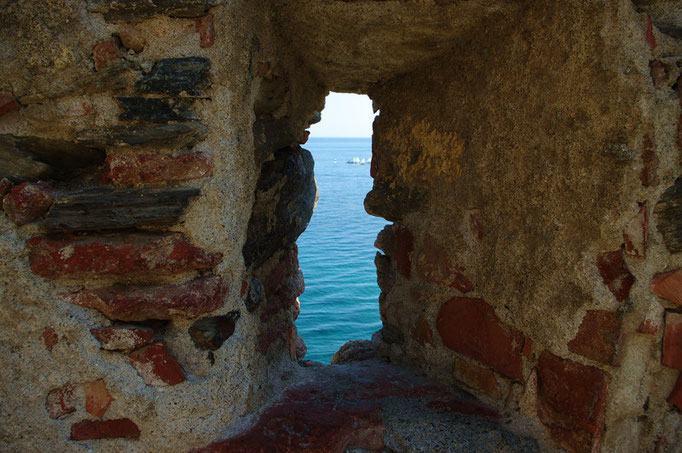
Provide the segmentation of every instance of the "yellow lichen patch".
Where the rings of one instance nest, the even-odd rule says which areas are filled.
[[[461,166],[458,159],[464,151],[465,141],[454,132],[441,132],[434,128],[425,119],[414,123],[411,118],[405,118],[396,126],[389,129],[383,137],[390,145],[392,150],[397,154],[393,164],[396,177],[406,182],[427,183],[436,180],[445,180],[458,178],[461,174]]]

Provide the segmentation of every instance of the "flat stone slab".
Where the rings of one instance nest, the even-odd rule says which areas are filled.
[[[292,452],[343,452],[348,450],[417,452],[436,451],[459,452],[540,452],[537,441],[516,434],[504,428],[496,411],[470,396],[451,388],[436,384],[411,372],[375,359],[348,364],[310,367],[302,371],[310,380],[287,387],[280,399],[267,409],[250,430],[195,451],[202,452],[242,452],[265,451]]]

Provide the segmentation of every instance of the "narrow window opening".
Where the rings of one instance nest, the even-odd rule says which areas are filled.
[[[374,117],[371,100],[367,96],[332,92],[327,98],[321,121],[310,128],[311,135],[305,146],[314,156],[319,201],[308,227],[298,240],[300,267],[305,275],[306,289],[300,297],[301,312],[296,322],[299,333],[306,343],[308,350],[305,359],[329,363],[334,353],[348,340],[367,339],[381,327],[378,304],[379,289],[377,285],[374,261],[375,250],[372,244],[386,221],[366,214],[362,201],[373,186],[370,174],[372,121]]]

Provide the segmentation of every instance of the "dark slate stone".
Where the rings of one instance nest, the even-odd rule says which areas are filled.
[[[404,342],[404,336],[399,328],[390,324],[384,324],[381,330],[381,334],[383,341],[389,344],[395,344],[402,345]]]
[[[107,21],[114,22],[122,21],[129,22],[134,22],[143,20],[161,14],[173,17],[195,18],[204,15],[210,7],[223,3],[222,0],[88,0],[88,10],[92,12],[97,12],[102,13]]]
[[[311,153],[299,146],[283,148],[275,152],[274,159],[263,163],[256,190],[256,199],[247,232],[247,240],[242,252],[247,266],[257,267],[262,264],[278,250],[292,246],[307,226],[312,214],[316,200],[317,190],[313,171],[314,163]]]
[[[264,289],[263,285],[258,278],[254,277],[250,281],[247,294],[244,303],[247,311],[251,313],[255,311],[259,305],[263,302],[264,298]]]
[[[117,230],[151,226],[168,226],[177,223],[192,197],[198,196],[201,191],[197,188],[134,189],[116,190],[98,188],[69,193],[58,194],[42,225],[49,232],[79,232]]]
[[[101,147],[112,146],[167,146],[178,148],[191,146],[204,139],[207,134],[207,129],[203,124],[196,122],[184,122],[186,123],[166,124],[162,125],[140,124],[121,126],[114,126],[107,128],[82,130],[77,135],[77,141],[84,145]]]
[[[143,93],[147,93],[173,95],[177,95],[183,92],[194,96],[201,95],[203,89],[207,87],[210,83],[209,77],[210,63],[208,59],[200,57],[188,57],[186,58],[175,58],[158,60],[150,72],[143,75],[141,79],[136,82],[134,87],[136,91]]]
[[[227,339],[234,333],[236,322],[240,316],[239,311],[231,311],[226,315],[199,319],[191,325],[188,332],[196,347],[202,350],[214,351],[220,348]]]
[[[657,227],[662,236],[667,249],[672,253],[678,253],[682,251],[682,177],[678,177],[672,186],[665,191],[656,205],[654,211],[657,218]]]
[[[57,140],[34,137],[19,137],[6,134],[0,136],[0,178],[7,178],[12,181],[16,182],[29,180],[33,181],[50,178],[59,179],[66,179],[73,176],[73,170],[99,165],[106,159],[104,150],[62,140]]]
[[[425,194],[418,189],[405,188],[391,185],[389,181],[379,181],[375,180],[373,189],[367,195],[364,201],[364,206],[367,213],[371,215],[395,222],[402,220],[405,215],[416,210],[425,205],[427,198]]]
[[[289,118],[285,117],[279,119],[275,119],[269,116],[258,117],[253,126],[254,147],[256,156],[256,161],[261,162],[273,151],[295,144],[296,139],[289,129]]]
[[[185,121],[200,120],[199,116],[190,106],[191,103],[185,99],[167,98],[118,97],[117,100],[121,106],[123,111],[119,116],[119,120],[124,120],[143,121],[161,123],[177,121]]]

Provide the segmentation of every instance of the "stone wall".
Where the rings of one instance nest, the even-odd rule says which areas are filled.
[[[680,369],[665,358],[678,357],[676,283],[678,266],[676,195],[680,170],[679,123],[680,113],[679,70],[682,41],[659,30],[647,15],[628,2],[565,2],[525,7],[492,30],[489,26],[467,36],[451,54],[370,90],[370,95],[381,113],[374,123],[372,171],[375,185],[364,202],[369,213],[394,221],[377,238],[377,263],[385,355],[402,364],[420,367],[433,376],[461,384],[536,429],[538,420],[556,444],[571,451],[634,451],[675,450],[680,443]]]
[[[546,451],[558,447],[573,451],[673,451],[680,445],[681,363],[679,185],[682,120],[681,111],[682,15],[676,2],[615,0],[603,2],[357,1],[276,0],[259,4],[213,0],[156,1],[18,2],[0,2],[5,76],[0,83],[0,187],[2,199],[0,251],[0,334],[2,443],[11,450],[58,449],[185,451],[246,431],[258,441],[256,416],[287,387],[311,376],[298,362],[306,349],[294,326],[305,281],[298,267],[296,239],[310,220],[316,197],[312,156],[304,148],[307,127],[318,119],[328,89],[370,94],[380,114],[374,122],[372,173],[374,185],[365,202],[366,210],[391,222],[378,236],[377,266],[383,327],[361,354],[382,356],[453,387],[463,387],[503,413],[514,432],[535,437]],[[382,423],[372,415],[371,446],[381,445]],[[336,376],[338,390],[354,380]],[[352,346],[337,357],[353,358]],[[367,372],[380,382],[383,371]]]

